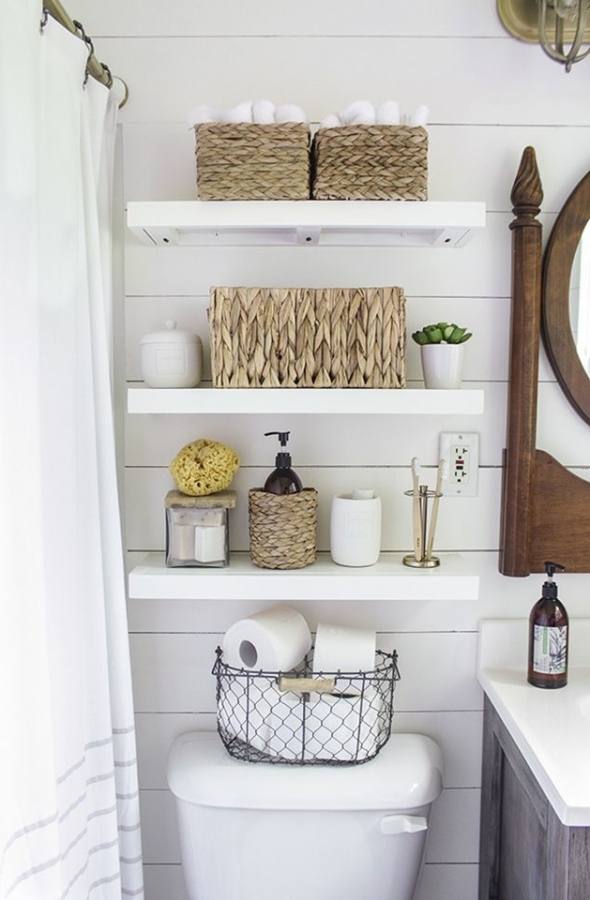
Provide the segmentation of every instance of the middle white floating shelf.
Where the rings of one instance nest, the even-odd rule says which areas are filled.
[[[484,202],[446,201],[200,201],[130,201],[127,206],[127,225],[140,241],[151,246],[298,246],[369,246],[462,247],[474,232],[485,227],[486,207]]]
[[[132,414],[181,414],[212,415],[259,414],[264,415],[285,414],[306,414],[433,415],[481,415],[484,408],[484,391],[479,389],[437,390],[413,389],[365,389],[251,388],[239,389],[225,388],[157,389],[138,387],[128,389],[128,412]]]
[[[246,552],[232,553],[230,566],[225,568],[166,568],[163,553],[151,553],[129,574],[129,595],[130,599],[201,600],[238,600],[259,601],[261,597],[272,597],[275,601],[320,600],[355,601],[404,600],[445,600],[449,601],[476,600],[479,594],[478,555],[440,554],[441,566],[435,569],[412,569],[403,565],[401,553],[383,553],[375,566],[360,568],[342,567],[334,564],[328,553],[321,553],[314,564],[303,569],[282,571],[257,568],[251,562]]]

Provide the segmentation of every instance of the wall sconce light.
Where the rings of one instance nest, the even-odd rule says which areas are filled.
[[[590,0],[497,0],[497,7],[500,20],[509,33],[521,40],[532,43],[538,43],[549,57],[563,65],[566,72],[571,71],[572,66],[590,54],[590,46],[583,49],[585,44],[590,44]]]

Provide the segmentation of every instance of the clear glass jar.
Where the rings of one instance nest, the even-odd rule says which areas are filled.
[[[235,507],[235,492],[226,491],[204,497],[189,497],[172,490],[166,497],[166,565],[170,567],[223,567],[229,565],[229,509]]]

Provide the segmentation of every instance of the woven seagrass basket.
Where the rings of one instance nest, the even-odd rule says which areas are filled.
[[[253,563],[259,567],[273,569],[298,569],[312,564],[316,558],[316,540],[318,495],[316,489],[305,489],[298,493],[285,495],[278,495],[266,492],[261,489],[250,489],[249,494],[249,518],[250,552]]]
[[[295,123],[261,125],[244,123],[232,124],[208,123],[195,126],[196,142],[197,192],[201,200],[304,200],[310,198],[310,133],[308,125]]]
[[[428,158],[428,132],[422,127],[375,125],[359,125],[333,128],[323,128],[316,133],[313,143],[313,198],[319,200],[427,200]]]
[[[401,388],[405,386],[405,295],[400,287],[338,289],[216,287],[211,289],[209,316],[212,375],[214,387],[282,387]]]

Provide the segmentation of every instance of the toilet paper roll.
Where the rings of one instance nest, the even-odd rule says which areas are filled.
[[[226,633],[223,640],[224,661],[230,666],[252,670],[279,671],[288,672],[300,663],[311,648],[311,633],[305,618],[296,610],[284,605],[278,605],[234,623]]]
[[[352,627],[331,625],[320,623],[317,628],[313,664],[313,669],[316,673],[372,671],[375,667],[376,641],[376,632]]]
[[[335,760],[350,762],[374,753],[379,733],[380,698],[377,690],[370,686],[365,688],[362,700],[360,696],[354,697],[311,693],[305,709],[305,733],[303,728],[304,705],[300,696],[293,693],[278,694],[267,722],[268,732],[267,752],[288,761],[321,759],[326,761]],[[305,734],[305,749],[303,744]]]
[[[304,705],[300,695],[290,692],[282,693],[275,687],[275,696],[270,716],[267,720],[268,730],[268,737],[267,752],[273,756],[290,761],[303,759],[303,719]]]
[[[236,738],[262,752],[268,752],[272,733],[270,725],[272,710],[277,702],[277,689],[273,682],[262,681],[258,679],[256,684],[235,683],[232,687],[233,702],[218,704],[218,723],[225,735],[230,738]]]
[[[195,542],[194,553],[196,561],[205,563],[214,562],[220,562],[226,559],[226,529],[224,525],[208,525],[201,527],[197,526],[194,531],[195,535]]]
[[[339,697],[335,695],[312,695],[306,714],[306,729],[305,758],[350,761],[374,754],[379,731],[378,717],[380,707],[378,691],[372,687],[365,687],[361,704],[361,697]]]
[[[195,527],[191,524],[181,524],[174,522],[171,528],[170,541],[170,556],[174,559],[180,561],[190,561],[194,560],[195,541]]]

